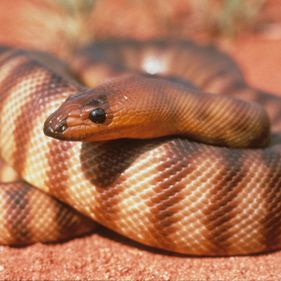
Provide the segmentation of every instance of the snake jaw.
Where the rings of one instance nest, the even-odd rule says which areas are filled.
[[[71,123],[69,123],[68,119],[75,119],[79,120],[80,115],[80,109],[73,105],[71,106],[63,107],[62,106],[50,115],[45,121],[43,131],[44,129],[44,134],[50,137],[62,140],[68,139],[66,137],[68,129],[71,128]]]
[[[54,113],[47,118],[47,119],[44,124],[44,126],[43,131],[44,129],[44,134],[50,137],[56,138],[59,139],[64,139],[63,136],[65,134],[63,134],[66,130],[68,126],[67,127],[66,117],[64,118],[60,118]]]
[[[60,140],[79,141],[84,140],[85,136],[86,128],[82,122],[81,120],[70,117],[63,118],[59,120],[55,116],[51,115],[45,122],[44,127],[44,134],[50,137]],[[74,119],[75,121],[72,120]]]

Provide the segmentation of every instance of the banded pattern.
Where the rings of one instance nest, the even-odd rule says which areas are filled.
[[[4,123],[1,118],[1,143],[5,145],[5,149],[2,145],[1,156],[4,155],[13,160],[10,163],[15,169],[1,161],[1,186],[0,190],[1,204],[1,218],[0,243],[5,244],[22,245],[32,243],[39,241],[52,242],[72,238],[91,231],[96,228],[96,224],[56,199],[36,189],[24,181],[20,180],[24,171],[28,152],[27,148],[32,131],[34,118],[25,123],[25,115],[34,113],[41,109],[38,105],[42,104],[45,95],[39,95],[40,89],[42,89],[47,96],[51,91],[49,89],[55,88],[58,81],[52,73],[36,63],[23,51],[18,51],[14,50],[3,54],[0,59],[0,83],[1,95],[0,112],[7,115],[7,119]],[[38,98],[29,99],[31,93]],[[38,76],[38,82],[32,78]],[[38,83],[43,88],[37,88]],[[15,107],[12,113],[10,107]],[[38,160],[38,165],[37,169],[41,167]]]
[[[14,50],[3,54],[0,58],[0,88],[1,94],[0,111],[0,149],[1,157],[16,170],[24,180],[77,210],[88,217],[125,236],[148,245],[180,253],[199,255],[232,255],[254,253],[281,248],[281,164],[280,159],[281,147],[278,143],[281,123],[280,116],[281,104],[280,99],[260,92],[247,86],[240,72],[226,56],[209,47],[201,47],[189,42],[150,42],[144,43],[126,42],[107,43],[103,42],[78,52],[73,66],[75,71],[82,71],[83,80],[88,81],[93,69],[101,79],[114,75],[123,75],[124,71],[144,71],[190,79],[200,89],[236,96],[248,95],[250,100],[262,101],[269,114],[276,142],[265,149],[232,149],[193,142],[186,139],[169,137],[150,140],[120,140],[97,143],[68,142],[47,138],[42,131],[43,124],[49,115],[59,107],[65,98],[83,91],[83,87],[60,76],[50,67],[39,61],[27,52]],[[0,217],[5,227],[0,233],[2,243],[20,243],[23,236],[29,243],[37,240],[36,228],[23,225],[18,232],[15,225],[29,214],[31,218],[44,216],[33,206],[44,205],[30,200],[32,191],[44,196],[42,192],[24,185],[23,189],[17,192],[17,185],[11,185],[0,193],[2,203]],[[66,214],[52,210],[66,210],[61,207],[50,208],[49,219],[53,218],[52,227],[47,227],[50,231],[55,228],[53,236],[46,230],[44,240],[51,240],[61,232],[57,222]],[[9,222],[5,209],[19,206],[23,213]],[[70,228],[86,219],[71,216],[66,222],[71,221]],[[21,194],[22,199],[20,204],[15,194]],[[115,62],[110,67],[109,60]],[[89,83],[98,84],[98,80]],[[79,231],[86,229],[80,226]],[[92,62],[89,67],[86,62]]]

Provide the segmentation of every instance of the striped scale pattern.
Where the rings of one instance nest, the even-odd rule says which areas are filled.
[[[63,232],[58,224],[66,216],[67,227],[82,224],[78,228],[82,233],[90,224],[84,215],[123,235],[144,244],[174,252],[196,255],[236,255],[262,252],[281,248],[281,171],[279,135],[281,120],[280,113],[281,99],[248,87],[240,72],[229,58],[210,47],[201,47],[189,42],[121,42],[103,42],[78,51],[73,63],[73,70],[80,73],[88,84],[99,84],[99,80],[88,81],[95,72],[101,80],[132,70],[172,76],[176,75],[183,79],[192,79],[193,86],[209,91],[234,96],[244,96],[249,100],[254,100],[263,104],[270,115],[273,132],[271,147],[263,149],[232,149],[193,142],[186,139],[169,137],[151,140],[122,140],[94,143],[67,142],[48,138],[43,134],[42,127],[45,120],[67,97],[80,92],[83,88],[43,62],[38,61],[30,52],[9,49],[0,56],[0,89],[1,93],[0,112],[0,153],[5,162],[12,166],[25,182],[10,184],[1,191],[0,220],[4,221],[0,232],[2,244],[14,244],[23,241],[28,243],[39,240],[39,232],[30,221],[37,216],[40,229],[43,217],[40,213],[40,208],[49,204],[57,206],[46,209],[59,210],[47,215],[50,232],[54,231],[54,236]],[[20,209],[19,219],[9,215],[16,207]],[[44,231],[43,241],[53,240],[52,234]],[[18,222],[25,220],[31,225],[17,228]],[[78,216],[76,211],[65,210],[67,204],[83,215]],[[147,64],[147,60],[158,61],[155,67]],[[51,195],[43,205],[43,196]],[[34,203],[36,195],[42,203]],[[18,190],[21,183],[22,189]]]

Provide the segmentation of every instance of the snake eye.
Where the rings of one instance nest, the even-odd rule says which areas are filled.
[[[105,113],[104,109],[100,108],[97,108],[93,110],[89,113],[89,119],[93,122],[99,124],[101,124],[105,122],[106,118],[106,111]]]

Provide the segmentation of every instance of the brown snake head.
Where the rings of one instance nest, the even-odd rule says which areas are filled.
[[[139,97],[141,96],[147,99],[142,92],[143,88],[138,86],[143,83],[143,78],[129,75],[128,77],[115,79],[94,89],[87,90],[80,94],[70,97],[63,103],[59,109],[49,116],[44,125],[44,133],[48,136],[61,140],[82,141],[100,141],[123,138],[148,138],[152,131],[158,118],[150,118],[149,113],[155,113],[154,108],[149,108],[146,103],[141,103]]]
[[[89,90],[82,94],[69,97],[61,106],[58,110],[49,116],[44,125],[44,133],[48,136],[58,139],[65,140],[88,140],[89,135],[92,137],[96,130],[98,132],[105,131],[111,121],[111,116],[107,98],[93,90]]]

